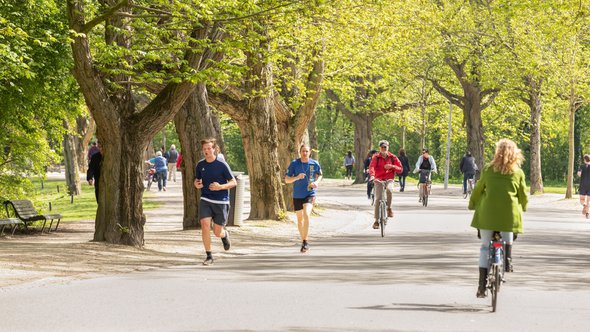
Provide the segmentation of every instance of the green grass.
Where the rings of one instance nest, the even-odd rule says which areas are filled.
[[[94,194],[94,188],[83,181],[82,186],[82,195],[74,196],[72,204],[71,198],[67,193],[65,180],[47,180],[43,181],[43,187],[40,179],[34,179],[33,183],[35,191],[35,197],[31,198],[35,207],[39,213],[49,213],[49,202],[52,207],[52,212],[59,213],[63,215],[63,221],[95,220],[97,205]],[[143,208],[146,210],[157,208],[160,204],[153,202],[147,201],[144,196]]]

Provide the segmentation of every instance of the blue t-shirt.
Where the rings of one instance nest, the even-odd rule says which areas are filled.
[[[156,172],[159,172],[167,170],[167,162],[165,158],[161,156],[157,156],[155,157],[150,159],[149,162],[155,165]]]
[[[306,177],[302,179],[297,180],[293,183],[294,185],[293,198],[300,199],[305,198],[309,196],[315,196],[317,189],[308,187],[310,183],[314,181],[316,177],[322,174],[320,166],[318,162],[310,158],[307,163],[301,162],[301,159],[296,159],[292,161],[287,170],[286,175],[292,177],[296,176],[301,173],[305,173]]]
[[[204,159],[199,161],[196,167],[195,174],[195,179],[201,179],[203,184],[203,188],[201,188],[201,199],[218,204],[229,204],[229,190],[213,191],[209,190],[209,185],[214,182],[218,182],[220,184],[225,184],[234,178],[228,164],[216,159],[210,163]]]

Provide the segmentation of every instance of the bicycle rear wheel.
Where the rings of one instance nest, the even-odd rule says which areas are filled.
[[[424,194],[422,200],[423,206],[426,207],[427,207],[428,201],[428,197],[430,197],[426,194]]]
[[[498,265],[494,264],[492,267],[492,274],[493,276],[491,281],[490,284],[492,307],[492,312],[496,312],[497,304],[497,297],[499,289],[499,285],[501,281],[500,278]]]

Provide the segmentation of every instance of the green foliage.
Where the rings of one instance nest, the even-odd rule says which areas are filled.
[[[42,175],[48,165],[58,161],[64,129],[64,120],[74,118],[81,110],[80,100],[74,80],[70,73],[71,60],[67,34],[68,30],[62,3],[49,0],[44,1],[25,0],[21,1],[0,1],[0,101],[0,146],[2,150],[0,157],[0,196],[11,197],[24,197],[31,191],[27,177],[31,175]]]

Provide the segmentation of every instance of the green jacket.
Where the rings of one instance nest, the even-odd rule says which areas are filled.
[[[479,180],[476,184],[471,196],[469,203],[469,209],[475,211],[471,225],[472,227],[481,229],[519,233],[523,233],[522,224],[522,212],[526,211],[528,200],[524,172],[520,169],[511,174],[502,174],[493,170],[492,166],[487,166],[483,171]]]

